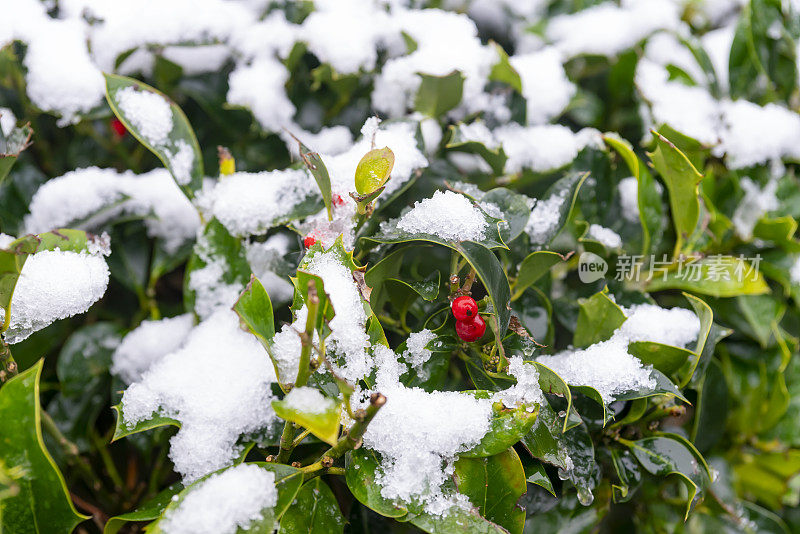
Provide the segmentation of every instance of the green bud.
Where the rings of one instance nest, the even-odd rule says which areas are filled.
[[[379,149],[373,149],[363,156],[358,165],[355,172],[355,187],[358,194],[364,196],[374,192],[385,184],[389,178],[394,164],[395,158],[391,149],[386,147]]]

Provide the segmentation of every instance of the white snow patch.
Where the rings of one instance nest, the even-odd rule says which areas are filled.
[[[281,221],[288,218],[293,209],[300,203],[319,198],[319,194],[315,181],[305,169],[285,169],[287,170],[265,171],[257,173],[238,172],[220,179],[212,189],[203,192],[201,202],[210,214],[217,218],[233,235],[243,236],[264,233]]]
[[[313,414],[322,414],[332,409],[335,405],[335,401],[326,397],[318,390],[307,386],[294,388],[283,398],[286,408],[304,413]]]
[[[240,328],[238,316],[231,309],[220,309],[193,329],[180,349],[165,356],[144,373],[141,380],[132,384],[125,392],[122,399],[124,424],[132,426],[157,414],[177,419],[182,424],[177,434],[170,440],[170,457],[185,483],[189,483],[209,473],[232,464],[241,451],[238,441],[241,436],[255,435],[268,429],[276,419],[270,405],[273,398],[270,386],[275,380],[274,370],[263,348],[256,338]]]
[[[4,335],[5,340],[10,344],[18,343],[37,331],[58,320],[85,312],[104,295],[109,282],[109,269],[102,255],[56,250],[46,250],[28,256],[16,285],[11,302],[10,311],[11,317],[9,326]]]
[[[616,395],[632,390],[645,388],[650,389],[656,386],[649,369],[643,366],[642,362],[627,352],[628,339],[619,332],[609,339],[592,345],[584,349],[563,351],[554,355],[539,356],[536,361],[549,367],[571,385],[589,386],[598,391],[606,404],[612,402]]]
[[[177,507],[166,512],[160,526],[165,534],[235,534],[265,519],[264,512],[277,504],[278,493],[275,484],[275,476],[273,472],[252,464],[242,464],[211,476],[190,490]]]
[[[635,177],[632,176],[621,179],[617,186],[623,218],[630,222],[639,222],[638,191],[638,181]]]
[[[615,231],[597,224],[591,224],[588,229],[587,233],[587,237],[596,241],[608,248],[614,249],[618,249],[622,247],[622,239]]]
[[[169,135],[173,128],[173,115],[169,102],[159,94],[129,86],[118,90],[115,95],[115,99],[123,115],[145,139],[149,143],[154,147],[158,147],[167,143]]]
[[[680,11],[678,5],[670,0],[629,0],[618,6],[611,1],[569,14],[559,15],[550,19],[546,33],[547,37],[568,57],[583,55],[614,56],[621,52],[634,46],[651,34],[661,29],[676,30],[680,23]]]
[[[560,115],[569,103],[572,97],[576,92],[576,88],[567,77],[562,65],[563,59],[557,48],[549,47],[540,51],[510,57],[510,63],[519,74],[522,84],[522,91],[527,103],[527,120],[529,124],[542,124]]]
[[[770,180],[763,189],[755,182],[749,178],[745,177],[741,179],[740,184],[745,194],[736,209],[731,220],[738,236],[746,240],[751,239],[753,231],[758,221],[769,212],[777,209],[779,204],[776,194],[778,184],[777,180]]]
[[[436,191],[432,197],[421,201],[417,201],[412,209],[401,217],[397,223],[397,228],[411,234],[432,234],[446,240],[457,241],[479,241],[485,238],[488,224],[483,213],[467,197],[451,191]]]
[[[625,337],[631,341],[649,341],[681,347],[685,347],[696,341],[700,331],[700,323],[698,317],[690,310],[678,307],[667,309],[651,304],[637,304],[623,310],[627,318],[620,328]]]
[[[143,373],[164,356],[177,350],[182,344],[194,326],[194,318],[192,314],[184,314],[175,317],[156,320],[146,320],[126,335],[113,354],[111,372],[124,380],[128,385],[141,379]]]

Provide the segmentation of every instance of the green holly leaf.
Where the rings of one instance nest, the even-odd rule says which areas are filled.
[[[500,45],[493,41],[490,43],[498,53],[499,59],[497,63],[493,65],[489,75],[489,80],[504,83],[514,89],[517,93],[522,94],[522,83],[519,74],[510,63],[509,56]]]
[[[641,472],[638,464],[630,451],[622,449],[610,448],[608,451],[617,479],[617,483],[612,484],[612,497],[616,503],[628,502],[633,496],[633,492],[639,484],[641,480]]]
[[[116,417],[115,432],[110,442],[113,442],[130,435],[164,426],[175,426],[180,428],[181,424],[178,420],[155,413],[148,418],[137,422],[133,424],[125,421],[124,412],[124,404],[122,402],[111,407],[115,411]]]
[[[652,474],[665,477],[674,474],[679,476],[687,487],[689,494],[685,516],[687,518],[690,512],[703,498],[710,483],[710,477],[707,466],[701,456],[689,442],[674,435],[664,435],[643,438],[636,441],[631,441],[620,439],[620,442],[627,446],[645,470]]]
[[[663,209],[660,192],[652,175],[645,164],[638,158],[629,142],[623,139],[614,133],[608,133],[603,136],[605,142],[617,151],[625,162],[631,173],[637,180],[637,195],[640,220],[643,234],[642,255],[646,256],[654,249],[663,231],[664,224]]]
[[[245,327],[268,349],[275,334],[273,310],[270,298],[260,281],[252,274],[250,281],[233,307]]]
[[[442,516],[423,513],[414,517],[410,521],[413,525],[430,534],[449,534],[457,532],[461,534],[507,534],[508,530],[484,518],[475,510],[465,510],[457,508],[448,511],[447,515]]]
[[[622,310],[608,295],[608,289],[606,288],[587,299],[579,299],[579,313],[573,341],[573,345],[578,348],[584,348],[599,342],[608,340],[627,318]]]
[[[464,82],[464,76],[458,71],[454,71],[449,74],[442,76],[438,76],[420,73],[421,81],[415,100],[415,107],[418,112],[433,118],[439,118],[458,105],[461,101]]]
[[[381,487],[376,481],[380,468],[380,463],[376,452],[362,447],[348,453],[346,457],[346,467],[345,480],[349,490],[358,501],[366,507],[383,516],[393,518],[402,521],[409,515],[409,510],[404,503],[387,499],[381,495]]]
[[[762,274],[746,261],[740,258],[729,256],[709,256],[696,260],[688,262],[681,268],[668,271],[665,277],[655,277],[647,283],[646,289],[650,292],[672,289],[678,289],[694,293],[716,297],[730,297],[744,295],[757,295],[766,293],[770,291]]]
[[[570,481],[578,488],[579,496],[583,502],[591,502],[591,493],[595,486],[599,469],[595,460],[594,446],[586,426],[582,423],[564,432],[556,412],[546,404],[541,407],[538,421],[527,435],[522,438],[522,443],[532,457],[559,468],[559,476]]]
[[[181,492],[184,488],[183,484],[179,483],[175,483],[162,491],[155,496],[138,507],[134,511],[124,514],[112,517],[107,521],[102,534],[117,534],[127,523],[134,522],[148,522],[153,521],[159,518],[167,506],[172,500],[174,496]]]
[[[328,215],[328,219],[332,220],[332,194],[330,176],[326,166],[318,153],[310,150],[308,147],[298,140],[300,157],[313,176],[318,186]]]
[[[46,532],[69,534],[81,522],[88,518],[75,510],[63,477],[44,445],[40,428],[41,410],[39,395],[39,384],[44,360],[39,360],[34,366],[11,379],[0,388],[0,462],[8,468],[21,468],[17,494],[9,496],[1,501],[0,531],[17,534],[43,532],[42,528],[46,527]]]
[[[247,260],[245,250],[241,239],[230,234],[223,224],[215,218],[208,222],[194,247],[193,254],[188,263],[185,276],[187,281],[184,293],[184,299],[189,309],[194,307],[194,293],[189,289],[189,285],[195,272],[205,267],[211,262],[221,262],[223,266],[222,282],[229,284],[239,284],[243,287],[249,283],[252,274],[250,266]]]
[[[533,458],[529,454],[524,454],[520,459],[524,469],[524,473],[526,477],[526,482],[537,485],[545,489],[554,497],[557,497],[551,481],[542,462]]]
[[[694,166],[687,156],[672,143],[658,132],[651,130],[656,139],[656,149],[649,155],[654,167],[665,182],[669,195],[671,213],[677,239],[675,250],[679,254],[683,249],[684,240],[688,239],[693,233],[698,222],[700,213],[699,194],[699,185],[703,176]]]
[[[298,407],[285,397],[282,401],[272,401],[272,406],[276,414],[283,419],[297,424],[308,429],[313,434],[330,445],[336,445],[339,434],[341,407],[341,401],[328,398],[320,401],[320,407]]]
[[[650,341],[631,342],[628,346],[628,352],[642,361],[642,363],[651,365],[663,373],[669,375],[671,375],[679,370],[691,359],[694,354],[693,352],[683,348]]]
[[[506,408],[500,403],[494,403],[490,428],[479,443],[467,451],[460,454],[461,457],[476,458],[491,456],[500,453],[519,441],[523,436],[527,434],[536,422],[538,414],[538,408],[523,405],[512,409]],[[477,390],[463,393],[472,395],[479,399],[487,399],[492,397],[493,393],[488,391]]]
[[[286,511],[281,519],[278,534],[325,534],[342,533],[346,522],[340,510],[335,496],[329,486],[323,482],[321,478],[315,478],[302,486],[291,506]]]
[[[461,457],[454,464],[454,479],[458,492],[467,496],[472,504],[477,507],[481,516],[504,528],[511,534],[522,534],[525,522],[525,511],[516,504],[527,489],[526,478],[524,469],[519,457],[512,447],[498,454],[482,458],[473,458]]]
[[[22,151],[31,145],[30,140],[34,132],[28,123],[24,125],[13,129],[8,136],[4,136],[0,130],[0,186],[1,186]]]
[[[181,109],[165,95],[154,88],[135,79],[117,75],[104,73],[106,84],[106,98],[113,112],[131,134],[141,143],[158,157],[171,174],[182,191],[191,199],[201,187],[204,175],[202,154],[195,134],[187,118]],[[161,99],[167,104],[171,113],[171,129],[164,138],[160,138],[161,132],[151,132],[152,127],[147,124],[151,117],[138,117],[149,110],[139,109],[145,106],[126,105],[127,98],[136,93],[146,93],[152,96],[153,101],[157,103]],[[135,109],[135,115],[126,114],[126,108]]]
[[[553,266],[567,260],[568,257],[552,251],[534,251],[524,258],[519,267],[516,279],[513,286],[514,295],[511,300],[515,300],[521,296],[522,292],[550,271]]]
[[[577,200],[578,194],[583,184],[589,176],[589,172],[574,172],[568,174],[554,182],[547,190],[539,201],[544,203],[549,206],[553,205],[557,206],[558,218],[557,224],[551,226],[549,230],[538,235],[533,245],[546,245],[552,243],[565,226],[573,211]]]
[[[474,140],[470,140],[464,131],[465,124],[459,122],[458,124],[449,126],[445,148],[449,151],[473,154],[480,156],[491,168],[493,173],[497,175],[502,175],[507,160],[507,156],[500,145],[496,146],[487,146],[483,143]]]

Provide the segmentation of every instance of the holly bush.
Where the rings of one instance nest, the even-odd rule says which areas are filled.
[[[0,21],[0,303],[3,318],[0,354],[0,533],[38,532],[432,532],[800,532],[800,359],[800,242],[795,238],[798,216],[798,42],[800,22],[795,3],[776,0],[686,1],[224,2],[36,2],[26,0],[3,10],[9,22]]]

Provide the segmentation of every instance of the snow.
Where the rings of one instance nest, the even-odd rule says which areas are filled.
[[[569,189],[562,189],[556,194],[552,195],[546,199],[536,201],[525,227],[525,231],[530,238],[532,244],[537,245],[541,245],[551,238],[554,231],[556,231],[561,216],[559,212],[566,201],[569,193]]]
[[[162,95],[152,92],[138,89],[132,86],[128,86],[116,91],[115,99],[122,114],[151,146],[158,147],[168,142],[169,135],[173,128],[173,114],[169,103]]]
[[[318,390],[314,388],[304,386],[291,389],[284,399],[285,407],[298,412],[310,414],[322,414],[334,408],[336,404],[334,400],[327,398]]]
[[[170,457],[185,483],[190,483],[207,474],[232,464],[242,450],[237,440],[242,436],[255,436],[269,429],[276,419],[270,403],[274,400],[270,386],[275,380],[273,368],[256,338],[240,328],[238,316],[229,309],[219,309],[193,329],[181,348],[163,357],[144,373],[141,380],[130,385],[123,395],[123,423],[129,427],[146,420],[157,414],[177,419],[182,426],[170,441]]]
[[[796,160],[800,158],[800,146],[794,141],[800,137],[800,115],[776,104],[771,103],[762,107],[744,100],[722,102],[724,116],[721,134],[721,144],[713,149],[714,154],[719,156],[725,153],[727,166],[732,169],[738,169],[785,158]]]
[[[432,197],[415,203],[414,207],[400,218],[397,223],[398,229],[411,234],[431,234],[448,241],[480,241],[485,239],[488,224],[484,215],[467,197],[451,191],[436,191]]]
[[[138,381],[142,378],[143,373],[164,356],[179,349],[194,326],[194,317],[190,314],[185,314],[174,317],[157,320],[146,320],[126,335],[113,354],[111,372],[121,378],[128,384]]]
[[[373,366],[369,352],[371,345],[366,330],[367,315],[360,294],[349,267],[343,264],[335,248],[322,252],[314,252],[302,262],[300,269],[322,277],[325,291],[329,296],[335,312],[334,318],[329,322],[331,333],[325,341],[327,355],[338,375],[354,383],[368,375]],[[304,304],[298,311],[292,324],[283,326],[273,339],[271,353],[276,362],[279,377],[283,383],[293,382],[296,378],[300,358],[301,344],[298,334],[304,331],[308,311]],[[314,342],[319,343],[315,336]]]
[[[685,347],[697,340],[700,330],[700,323],[698,317],[690,310],[678,307],[666,309],[653,304],[637,304],[623,310],[627,318],[620,328],[623,335],[631,341],[650,341],[680,347]]]
[[[779,203],[776,194],[778,184],[777,180],[771,180],[762,188],[749,178],[745,177],[740,180],[740,185],[744,192],[744,196],[735,210],[731,220],[737,235],[745,240],[751,239],[753,231],[758,221],[769,212],[778,209]]]
[[[25,230],[30,233],[39,233],[62,227],[68,227],[72,223],[85,219],[122,198],[123,194],[118,185],[119,173],[113,169],[103,169],[96,167],[91,167],[72,171],[47,181],[35,193],[29,205],[30,214],[25,217]]]
[[[616,395],[633,390],[654,388],[656,384],[649,370],[635,357],[627,352],[628,339],[620,333],[616,333],[611,338],[579,350],[568,350],[552,355],[539,356],[536,361],[550,368],[569,384],[578,386],[589,386],[596,389],[606,404],[614,401]]]
[[[278,494],[275,484],[275,473],[253,464],[242,464],[211,476],[189,490],[187,494],[176,508],[168,510],[159,524],[161,530],[166,534],[235,534],[265,519],[264,512],[277,504]]]
[[[85,312],[104,295],[109,282],[109,269],[102,255],[56,250],[45,250],[28,256],[14,290],[10,308],[11,317],[9,326],[4,335],[4,339],[10,344],[15,344],[25,339],[33,333],[44,328],[55,321]]]
[[[314,133],[306,131],[300,131],[294,132],[294,137],[289,135],[287,131],[283,131],[279,134],[284,140],[295,158],[299,158],[299,146],[297,142],[294,138],[295,137],[299,139],[314,152],[321,153],[332,156],[340,154],[350,149],[353,144],[353,138],[348,128],[344,126],[334,126],[332,127],[323,127],[318,132]]]
[[[144,50],[155,45],[184,44],[207,44],[226,41],[239,29],[247,26],[254,21],[254,16],[242,3],[219,0],[172,0],[168,3],[155,0],[117,0],[110,2],[99,0],[74,0],[66,3],[71,5],[70,14],[77,19],[83,12],[99,21],[91,26],[88,31],[93,57],[99,67],[106,71],[112,71],[117,58],[126,51],[137,49]]]
[[[194,150],[184,139],[179,139],[175,144],[177,150],[168,152],[169,166],[178,184],[183,185],[188,185],[191,181],[191,172],[194,162],[195,155]]]
[[[639,222],[638,191],[638,180],[632,176],[621,179],[617,187],[621,205],[623,218],[627,221],[632,222]]]
[[[529,124],[543,124],[560,115],[569,103],[572,97],[576,92],[576,88],[567,77],[562,64],[563,59],[559,51],[551,46],[540,51],[526,54],[511,56],[510,63],[519,74],[522,84],[522,93],[527,103],[527,120]]]
[[[0,107],[0,132],[5,136],[10,135],[11,131],[15,128],[17,120],[12,111],[8,108]]]
[[[392,387],[382,387],[380,391],[388,400],[372,421],[363,437],[365,446],[381,454],[381,462],[377,482],[381,487],[381,494],[384,498],[423,503],[426,512],[436,515],[446,514],[452,507],[471,508],[470,503],[464,495],[446,493],[441,487],[453,473],[453,463],[458,454],[478,444],[490,427],[492,404],[491,399],[478,399],[466,394],[455,392],[438,392],[428,393],[418,388],[407,388],[399,384]]]
[[[281,11],[275,10],[265,17],[264,20],[239,29],[231,35],[230,44],[237,52],[247,59],[275,54],[282,58],[287,57],[294,45],[298,29],[297,25],[289,23]]]
[[[228,283],[223,280],[227,270],[227,264],[223,259],[215,256],[201,257],[206,265],[191,272],[187,289],[195,293],[194,311],[203,320],[208,318],[221,308],[230,308],[235,304],[244,288],[243,284],[235,282]]]
[[[719,104],[704,87],[689,86],[677,81],[669,81],[667,71],[665,67],[645,58],[640,61],[637,67],[635,82],[644,99],[650,103],[651,119],[651,126],[659,127],[663,124],[668,124],[675,129],[699,141],[710,145],[718,142],[722,109]]]
[[[558,374],[569,384],[590,386],[598,391],[606,404],[614,401],[617,395],[634,390],[656,388],[656,381],[651,375],[651,369],[628,352],[628,343],[639,341],[649,341],[681,347],[685,347],[697,339],[700,329],[700,321],[693,312],[682,308],[665,309],[653,304],[638,304],[622,310],[627,318],[608,340],[596,343],[584,349],[567,350],[553,355],[539,356],[536,361],[548,367]]]
[[[290,239],[285,233],[271,235],[265,242],[249,242],[245,244],[246,257],[253,273],[259,280],[267,292],[273,305],[290,301],[294,293],[294,288],[287,276],[280,275],[278,271],[283,271],[282,266],[285,262],[285,257],[290,251]]]
[[[301,37],[307,44],[310,51],[318,57],[321,62],[330,64],[335,71],[342,74],[356,73],[361,69],[369,71],[374,69],[377,61],[377,49],[385,42],[400,38],[386,11],[381,9],[377,2],[354,0],[318,0],[315,4],[316,9],[302,22]]]
[[[670,0],[627,0],[621,7],[609,2],[587,8],[572,14],[559,15],[552,18],[547,26],[546,34],[548,39],[568,57],[583,55],[614,56],[627,49],[631,48],[651,34],[662,29],[674,30],[678,28],[680,21],[679,7]]]
[[[19,25],[21,35],[17,36],[28,43],[24,64],[27,70],[26,79],[26,90],[29,98],[38,108],[61,115],[63,119],[59,124],[69,123],[78,119],[78,115],[90,111],[101,104],[104,96],[105,82],[101,71],[92,62],[87,48],[81,22],[74,20],[55,21],[43,16],[29,18]],[[17,9],[16,3],[13,9]]]
[[[299,204],[320,198],[316,183],[310,173],[304,169],[285,169],[287,170],[265,171],[257,173],[238,172],[220,179],[211,190],[203,192],[201,202],[211,216],[215,217],[234,235],[243,236],[264,233],[281,221],[288,219],[291,213]]]
[[[342,357],[345,363],[339,366],[339,372],[342,377],[354,383],[368,374],[372,366],[367,350],[370,346],[369,337],[365,330],[367,317],[358,288],[353,278],[350,268],[343,264],[333,250],[326,252],[318,252],[312,257],[305,270],[322,278],[325,291],[329,296],[336,314],[329,324],[332,333],[326,340],[326,350],[329,355]]]
[[[372,97],[372,104],[375,109],[391,117],[403,116],[408,108],[412,108],[421,80],[419,73],[437,76],[445,76],[458,69],[465,78],[461,105],[469,114],[489,107],[490,101],[482,91],[492,66],[496,61],[496,52],[490,47],[482,44],[477,35],[477,29],[474,24],[466,15],[447,12],[437,9],[397,10],[393,18],[399,30],[410,36],[418,47],[410,54],[388,59],[376,79]]]
[[[407,339],[406,344],[406,349],[403,354],[403,358],[413,368],[419,371],[422,367],[430,358],[432,354],[431,350],[425,347],[438,337],[435,333],[428,329],[424,329],[420,331],[411,333]]]
[[[10,244],[17,239],[15,237],[11,235],[0,232],[0,249],[7,249]]]
[[[790,268],[789,275],[790,273],[790,279],[791,283],[800,285],[800,256],[798,256]]]
[[[95,166],[75,170],[45,182],[34,195],[29,206],[30,212],[24,219],[25,230],[30,233],[39,233],[57,228],[73,226],[78,223],[83,227],[92,228],[101,226],[118,215],[125,214],[145,217],[145,223],[149,236],[164,239],[165,250],[172,253],[188,240],[195,238],[200,221],[197,211],[175,183],[167,170],[158,169],[139,175],[128,172],[120,173],[113,169],[102,169]]]
[[[568,164],[574,160],[578,153],[586,144],[584,139],[578,134],[573,133],[569,128],[561,125],[545,125],[525,127],[513,123],[494,129],[494,135],[503,147],[508,158],[505,168],[506,172],[513,173],[519,173],[526,168],[536,172],[545,172],[555,170]]]
[[[492,150],[498,148],[499,144],[492,133],[483,121],[476,121],[468,124],[459,124],[458,131],[465,141],[473,141],[481,144]]]
[[[295,110],[294,106],[286,95],[284,86],[288,79],[289,74],[284,65],[274,58],[268,56],[260,57],[247,64],[240,64],[231,73],[228,80],[227,102],[232,105],[245,107],[249,109],[264,129],[268,131],[279,131],[283,128],[291,128]]]
[[[376,370],[375,377],[376,388],[381,390],[394,387],[400,383],[400,377],[408,372],[408,365],[400,360],[395,352],[389,347],[377,343],[373,348],[374,366]]]
[[[471,509],[472,505],[465,495],[455,493],[442,486],[453,475],[453,463],[459,454],[477,445],[490,428],[494,402],[502,402],[507,408],[524,406],[531,411],[545,400],[538,383],[538,374],[533,363],[523,363],[520,357],[512,358],[509,372],[518,380],[516,385],[489,398],[479,399],[465,392],[426,392],[419,388],[408,388],[400,383],[399,379],[408,369],[390,348],[378,344],[375,348],[375,361],[377,369],[375,390],[385,395],[387,400],[368,427],[363,439],[364,446],[380,453],[380,467],[376,480],[381,487],[381,495],[385,498],[420,504],[426,512],[435,515],[446,515],[454,508]],[[406,344],[411,348],[402,355],[407,361],[415,359],[407,354],[415,352],[435,337],[433,333],[424,330],[410,336]],[[365,404],[354,397],[355,409]]]
[[[542,405],[545,401],[542,391],[539,385],[539,376],[535,364],[531,362],[524,362],[520,356],[512,356],[509,361],[509,365],[507,373],[516,379],[516,384],[510,388],[496,393],[493,397],[502,402],[506,408],[517,408],[521,406],[526,406],[529,411],[533,411],[536,405]]]
[[[622,247],[622,239],[615,231],[597,224],[591,224],[588,229],[587,233],[587,237],[596,241],[608,248],[614,249],[618,249]]]

